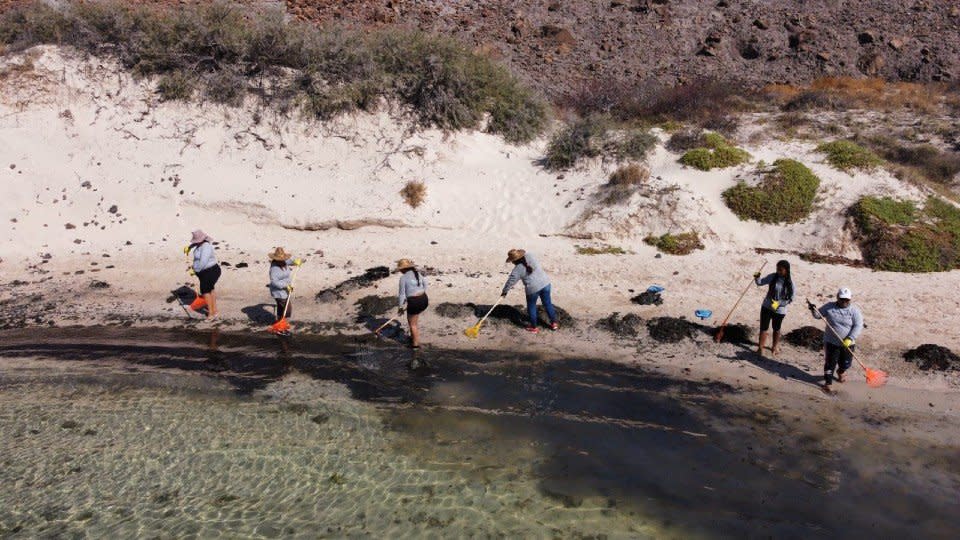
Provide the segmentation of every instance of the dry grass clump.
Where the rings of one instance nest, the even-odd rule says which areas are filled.
[[[621,160],[643,160],[656,144],[658,139],[646,129],[629,128],[623,129],[607,116],[592,115],[577,120],[566,125],[552,136],[548,145],[543,164],[548,170],[565,170],[574,167],[580,160],[601,156],[612,156]]]
[[[7,50],[18,50],[39,44],[71,45],[92,54],[116,56],[124,67],[141,76],[165,76],[158,86],[162,99],[184,99],[195,94],[185,81],[193,81],[198,94],[212,101],[235,105],[251,94],[285,111],[294,105],[314,117],[325,118],[350,111],[375,109],[385,97],[407,105],[421,125],[450,129],[477,129],[486,117],[488,130],[516,143],[528,141],[540,133],[546,122],[546,105],[503,67],[471,51],[453,39],[408,30],[323,28],[288,20],[280,7],[257,8],[227,1],[192,3],[167,9],[115,0],[91,2],[76,1],[52,3],[39,0],[22,4],[0,15],[0,42]]]
[[[913,144],[905,143],[892,137],[879,135],[870,137],[857,137],[856,142],[868,147],[890,162],[909,168],[915,173],[927,180],[938,184],[947,185],[952,184],[960,171],[960,153],[953,151],[946,151],[929,144]]]
[[[886,110],[907,109],[922,112],[932,112],[938,108],[947,92],[947,86],[940,83],[891,82],[875,78],[828,77],[814,80],[809,86],[783,85],[769,85],[764,90],[764,94],[781,104],[782,108],[787,111],[865,109]]]
[[[622,204],[629,200],[632,195],[637,191],[638,187],[644,184],[649,180],[650,174],[649,169],[637,164],[629,164],[621,167],[611,174],[608,183],[603,186],[601,193],[603,202],[607,204]]]
[[[425,183],[418,181],[408,181],[400,191],[400,193],[406,203],[412,208],[417,208],[425,201],[427,192]]]

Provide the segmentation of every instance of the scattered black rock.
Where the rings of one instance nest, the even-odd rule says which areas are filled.
[[[819,351],[823,349],[823,345],[824,333],[822,329],[812,326],[803,326],[784,335],[785,340],[792,345],[799,347],[804,347],[815,351]]]
[[[62,422],[60,427],[64,429],[76,429],[82,426],[79,422],[71,420],[67,420],[63,422]]]
[[[342,282],[331,288],[325,289],[317,293],[316,300],[321,303],[326,303],[341,300],[346,293],[367,287],[389,276],[390,272],[389,268],[384,266],[379,266],[368,269],[361,275],[350,278]]]
[[[647,328],[650,335],[653,339],[663,343],[677,343],[687,338],[691,338],[694,334],[694,331],[700,326],[681,318],[665,317],[658,317],[647,322]]]
[[[319,425],[323,425],[329,421],[329,415],[321,413],[311,418],[312,422]]]
[[[394,297],[386,296],[368,295],[358,300],[355,305],[359,306],[359,311],[361,315],[370,316],[377,316],[382,315],[397,307],[397,299]]]
[[[445,302],[438,305],[434,308],[437,314],[443,317],[461,319],[474,317],[475,306],[472,304],[460,304]]]
[[[219,264],[223,267],[231,267],[232,265],[231,263],[223,261],[220,261]]]
[[[244,262],[240,262],[235,265],[235,268],[246,268],[248,267],[248,263]]]
[[[598,321],[596,326],[601,329],[623,338],[633,338],[639,335],[640,329],[643,325],[643,320],[640,316],[631,313],[621,316],[619,312],[614,312],[609,316]]]
[[[644,291],[644,292],[632,298],[631,297],[631,302],[641,305],[663,305],[663,300],[659,292]]]
[[[916,348],[908,351],[903,354],[904,359],[909,362],[914,362],[920,370],[926,371],[932,369],[941,371],[951,369],[960,369],[960,356],[954,353],[948,348],[933,344],[924,344]]]
[[[66,223],[65,225],[65,229],[69,230],[77,228],[76,227],[74,224],[70,223]]]
[[[104,281],[95,280],[90,283],[89,287],[93,289],[103,289],[110,288],[110,284]]]
[[[118,211],[118,207],[117,205],[113,205],[109,207],[108,212],[112,214],[116,214]]]

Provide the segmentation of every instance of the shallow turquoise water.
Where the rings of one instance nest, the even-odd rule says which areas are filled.
[[[312,538],[317,537],[600,537],[619,538],[909,536],[954,538],[960,522],[956,510],[960,464],[956,448],[921,448],[909,440],[888,440],[829,413],[819,417],[790,414],[786,401],[768,406],[751,405],[731,388],[717,383],[680,381],[597,360],[537,358],[513,354],[430,351],[420,357],[429,367],[410,372],[409,352],[367,340],[300,339],[282,346],[274,337],[112,329],[6,332],[0,351],[0,537]]]

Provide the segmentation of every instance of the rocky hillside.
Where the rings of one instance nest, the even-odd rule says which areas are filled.
[[[729,80],[751,84],[804,82],[823,76],[865,76],[914,81],[956,81],[960,76],[960,4],[954,1],[930,0],[623,0],[598,1],[518,0],[285,0],[291,15],[312,22],[357,25],[403,25],[455,36],[506,62],[534,85],[554,97],[579,89],[593,81],[620,81],[642,89],[705,78]],[[180,4],[184,0],[140,0],[152,3]],[[14,5],[18,0],[0,0],[0,5]]]

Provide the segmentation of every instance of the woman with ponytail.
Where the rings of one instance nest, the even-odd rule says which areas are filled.
[[[773,330],[772,353],[775,357],[779,352],[782,322],[786,315],[787,307],[793,300],[795,296],[795,291],[791,273],[790,263],[785,260],[779,260],[776,266],[776,271],[762,278],[759,272],[754,275],[757,286],[767,286],[768,290],[761,307],[759,343],[757,352],[762,357],[767,337],[772,322]]]
[[[398,314],[402,315],[406,312],[411,335],[410,347],[416,349],[420,348],[420,334],[418,324],[420,314],[426,310],[429,304],[426,292],[427,286],[426,280],[410,259],[399,259],[395,271],[401,273],[398,298],[399,305]]]
[[[506,262],[515,264],[515,266],[502,290],[502,297],[506,297],[507,293],[518,281],[523,281],[525,288],[527,305],[530,323],[526,330],[532,333],[539,333],[538,322],[537,303],[538,297],[543,305],[550,320],[550,329],[555,331],[559,329],[556,312],[551,299],[551,285],[548,277],[534,255],[521,249],[511,249],[508,253]]]

